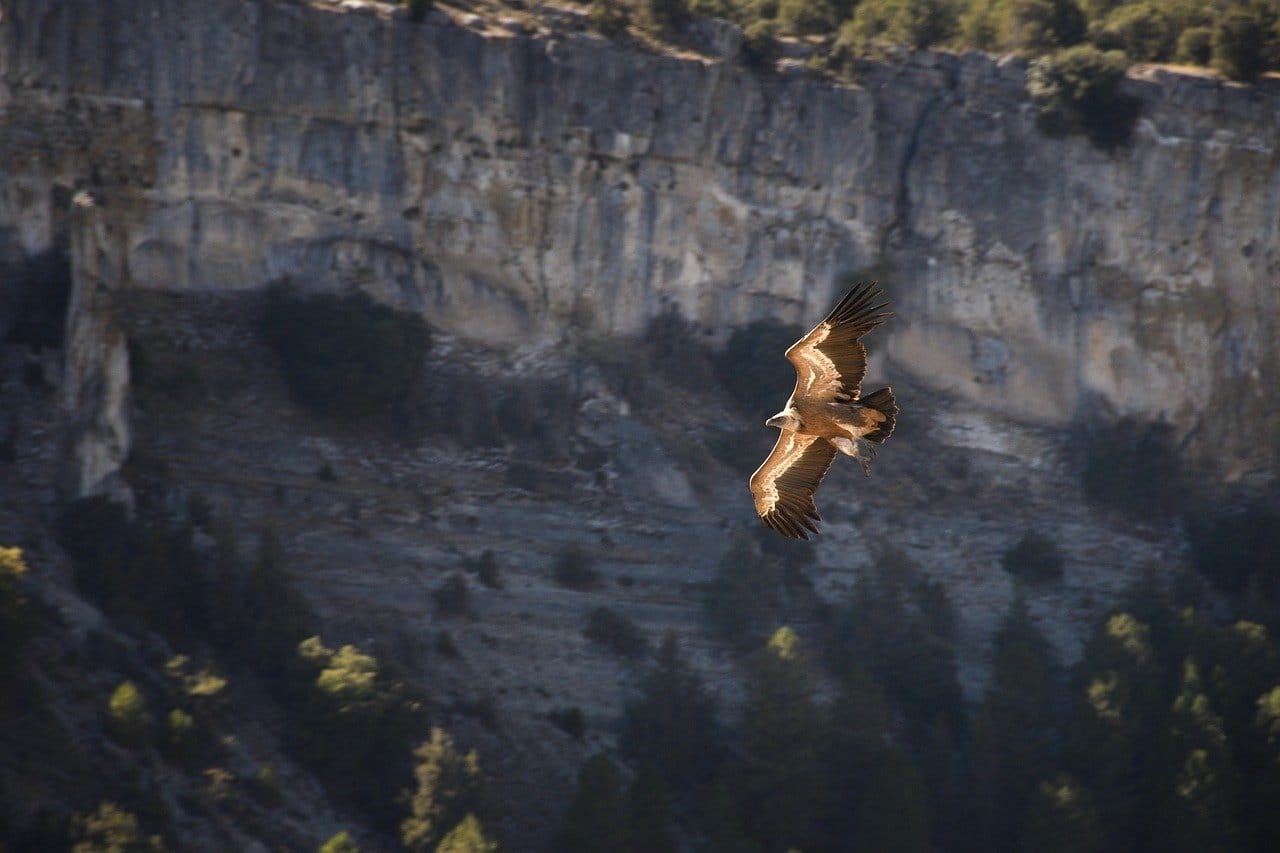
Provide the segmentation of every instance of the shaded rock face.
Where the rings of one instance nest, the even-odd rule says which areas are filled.
[[[728,64],[626,52],[591,34],[478,32],[436,13],[419,26],[386,11],[356,15],[282,3],[174,2],[153,9],[107,0],[50,4],[11,0],[0,20],[0,242],[7,254],[42,250],[67,221],[53,190],[92,185],[106,200],[115,237],[102,245],[123,287],[178,290],[248,289],[285,275],[310,288],[361,287],[460,336],[515,349],[552,345],[573,322],[612,332],[634,331],[669,304],[722,335],[735,325],[767,316],[805,324],[823,312],[851,270],[881,269],[899,314],[883,344],[888,366],[993,413],[1051,427],[1125,414],[1171,421],[1187,453],[1227,479],[1271,470],[1280,441],[1280,408],[1273,399],[1280,305],[1280,94],[1158,72],[1127,82],[1143,109],[1131,144],[1109,156],[1079,138],[1051,139],[1037,131],[1018,62],[921,54],[900,65],[867,68],[859,87],[839,87],[800,76],[760,76]]]
[[[113,308],[113,299],[121,285],[120,253],[116,250],[119,234],[112,225],[109,211],[99,208],[88,193],[80,193],[72,217],[75,240],[73,247],[73,285],[66,324],[64,381],[60,390],[68,428],[60,488],[64,493],[77,497],[106,494],[132,505],[132,495],[119,474],[131,448],[129,342]]]

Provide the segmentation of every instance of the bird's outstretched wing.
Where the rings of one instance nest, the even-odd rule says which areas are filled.
[[[822,322],[788,349],[785,354],[797,371],[797,379],[792,398],[807,398],[817,401],[851,402],[858,399],[866,369],[866,349],[859,339],[891,317],[891,312],[881,311],[889,304],[876,282],[862,282],[853,287]]]
[[[766,524],[778,533],[791,538],[808,539],[808,532],[817,533],[815,522],[820,520],[813,496],[829,468],[837,451],[827,439],[783,429],[771,453],[750,478],[750,485],[757,513]]]

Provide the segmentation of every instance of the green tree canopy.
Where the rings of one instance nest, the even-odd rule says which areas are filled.
[[[576,791],[565,812],[555,846],[557,853],[618,853],[629,849],[630,818],[628,805],[623,789],[622,775],[612,761],[602,753],[588,758],[579,771]]]
[[[344,830],[337,833],[324,842],[318,850],[318,853],[359,853],[359,847],[351,837],[348,831]]]
[[[1166,737],[1168,753],[1174,768],[1172,791],[1166,803],[1164,827],[1168,833],[1167,848],[1172,851],[1242,850],[1242,832],[1232,813],[1236,788],[1239,784],[1222,720],[1210,700],[1195,660],[1189,658],[1184,662],[1181,688],[1174,700]]]
[[[825,719],[814,700],[816,676],[805,645],[793,629],[783,626],[773,633],[764,649],[755,656],[747,678],[745,706],[740,727],[742,754],[736,776],[748,832],[770,849],[807,848],[818,838],[817,817],[824,811],[828,793],[822,771],[826,738]]]
[[[394,827],[402,818],[395,798],[412,779],[411,742],[425,728],[425,707],[420,695],[401,679],[392,677],[375,657],[349,645],[333,650],[315,636],[299,643],[297,658],[289,677],[290,688],[285,698],[293,716],[287,734],[290,751],[309,764],[331,790],[349,798],[384,827]]]
[[[905,753],[900,749],[884,747],[874,757],[873,763],[867,768],[873,781],[866,786],[864,795],[855,810],[849,849],[894,851],[898,853],[927,853],[934,849],[929,830],[930,818],[928,792],[921,776]]]
[[[436,848],[436,853],[497,853],[499,845],[485,834],[482,824],[474,814],[468,813],[440,842]]]
[[[762,319],[732,330],[716,361],[720,380],[745,415],[762,420],[777,411],[776,389],[789,387],[794,381],[794,367],[780,355],[806,331],[799,326],[782,323],[773,319]]]
[[[1040,782],[1050,776],[1053,766],[1058,728],[1055,712],[1053,665],[1047,641],[1033,623],[1024,600],[1019,595],[1014,602],[997,636],[993,673],[974,722],[971,749],[971,763],[974,775],[972,793],[983,848],[992,851],[1012,849],[1014,840],[1022,835],[1021,823]]]
[[[1137,104],[1119,91],[1129,63],[1121,51],[1102,51],[1091,45],[1077,45],[1043,57],[1035,61],[1028,72],[1027,85],[1028,92],[1039,113],[1039,125],[1050,134],[1084,133],[1096,146],[1113,149],[1127,140],[1137,115]]]
[[[1029,530],[1001,556],[1001,567],[1013,577],[1033,583],[1062,580],[1064,558],[1056,541],[1039,531]]]
[[[72,844],[70,853],[161,853],[165,848],[160,836],[146,836],[140,828],[137,817],[114,803],[103,801],[93,812],[75,816],[72,821],[71,830]]]
[[[1021,853],[1099,853],[1105,849],[1105,838],[1092,796],[1073,778],[1067,775],[1059,775],[1051,781],[1041,782],[1034,796],[1018,847]]]
[[[19,588],[19,580],[27,571],[20,549],[0,547],[0,678],[7,674],[16,663],[18,652],[26,634],[25,601]]]
[[[641,764],[628,790],[629,826],[629,841],[631,849],[637,853],[675,853],[677,846],[671,832],[673,809],[662,774],[650,760]]]
[[[150,717],[144,697],[136,685],[131,681],[125,681],[116,688],[109,698],[107,707],[108,727],[113,736],[126,743],[136,745],[140,744],[145,740],[150,724]]]
[[[957,31],[959,4],[956,0],[863,0],[857,5],[853,16],[840,32],[839,38],[841,42],[853,45],[861,52],[874,45],[898,44],[917,49],[925,48],[947,40]]]
[[[826,650],[829,665],[836,673],[846,672],[852,661],[867,667],[917,733],[931,726],[940,711],[954,731],[960,731],[964,724],[963,701],[957,675],[954,647],[955,616],[943,587],[924,578],[919,566],[902,553],[890,548],[878,554],[872,568],[859,578],[846,605],[832,613]]]
[[[681,653],[675,633],[666,633],[655,654],[654,663],[642,681],[639,696],[626,704],[620,741],[621,753],[636,762],[651,762],[661,774],[665,785],[673,791],[686,792],[712,778],[722,757],[715,698],[707,688],[700,674]]]
[[[1268,67],[1268,44],[1276,38],[1274,14],[1270,14],[1265,4],[1236,5],[1219,17],[1213,29],[1212,42],[1213,67],[1234,80],[1253,81]]]
[[[401,823],[400,834],[402,843],[411,850],[427,850],[440,840],[446,828],[454,825],[461,815],[468,814],[473,805],[479,781],[480,772],[477,754],[473,751],[464,754],[457,749],[451,736],[441,728],[433,727],[428,739],[414,751],[416,788],[408,794],[410,815]]]
[[[635,659],[645,656],[649,649],[649,642],[642,632],[630,618],[609,607],[599,606],[590,611],[583,633],[586,638],[621,657]]]
[[[891,715],[882,690],[866,668],[854,663],[842,676],[839,694],[826,710],[828,739],[822,770],[829,792],[821,822],[826,840],[848,839],[851,849],[910,851],[930,849],[930,820],[929,793],[921,777],[902,748],[890,741]]]
[[[703,601],[705,614],[713,630],[742,649],[757,647],[776,627],[783,611],[785,574],[781,560],[760,550],[752,536],[740,531],[732,536],[729,547],[721,560],[716,574],[706,587]]]
[[[301,403],[321,413],[364,418],[403,398],[421,372],[423,360],[430,345],[430,333],[420,317],[376,303],[364,292],[353,292],[343,295],[324,293],[304,295],[290,285],[276,285],[268,289],[263,318],[265,335],[280,357],[288,385]]]
[[[1077,44],[1085,37],[1087,23],[1086,18],[1074,0],[1002,0],[996,3],[1000,36],[1000,46],[1006,49],[1024,50],[1036,53],[1047,52]]]
[[[844,5],[833,0],[779,0],[777,19],[785,31],[794,34],[819,34],[833,32],[842,21],[841,13],[848,10],[840,8]],[[784,349],[800,336],[796,334],[790,340],[783,344]],[[779,350],[775,350],[774,358]]]
[[[1160,754],[1157,740],[1164,727],[1169,705],[1164,693],[1164,663],[1151,641],[1151,627],[1128,612],[1117,612],[1105,618],[1088,641],[1075,674],[1076,700],[1066,729],[1062,766],[1091,792],[1104,832],[1126,845],[1138,830],[1141,812],[1150,806],[1149,798],[1160,785],[1151,778],[1159,772],[1154,759]]]

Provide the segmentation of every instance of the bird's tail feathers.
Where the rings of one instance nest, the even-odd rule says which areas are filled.
[[[865,440],[878,444],[883,443],[892,433],[895,426],[896,416],[899,410],[891,388],[886,387],[860,399],[860,403],[885,415],[885,419],[874,432],[862,436]]]

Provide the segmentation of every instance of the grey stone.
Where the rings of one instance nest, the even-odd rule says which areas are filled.
[[[1280,96],[1273,85],[1242,87],[1166,71],[1129,80],[1125,87],[1143,108],[1131,144],[1108,155],[1078,137],[1051,139],[1039,132],[1022,87],[1023,62],[915,52],[896,64],[862,66],[859,86],[834,85],[803,75],[755,75],[733,66],[627,51],[592,37],[561,33],[553,51],[538,37],[491,38],[455,25],[323,12],[302,4],[174,3],[145,16],[119,0],[59,5],[13,0],[0,28],[0,225],[8,253],[48,248],[67,224],[50,188],[91,184],[111,212],[112,239],[100,246],[125,288],[191,290],[251,289],[286,274],[313,288],[362,287],[378,299],[429,315],[434,324],[460,337],[499,346],[550,347],[572,316],[596,331],[633,332],[669,303],[722,338],[735,326],[764,316],[804,323],[829,305],[850,270],[881,269],[899,314],[876,361],[996,414],[1059,427],[1104,411],[1170,421],[1188,452],[1227,479],[1274,470],[1280,439],[1280,406],[1275,396],[1280,308]],[[1004,366],[993,374],[977,340],[1001,341]]]

